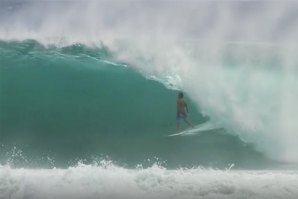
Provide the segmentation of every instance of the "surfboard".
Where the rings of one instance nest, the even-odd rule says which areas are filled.
[[[215,129],[218,129],[213,127],[215,126],[210,125],[212,124],[208,122],[209,123],[205,123],[197,125],[192,128],[189,128],[177,133],[167,135],[170,137],[175,136],[180,136],[195,135],[200,133],[203,132]]]

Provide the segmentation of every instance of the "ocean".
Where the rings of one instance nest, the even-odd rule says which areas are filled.
[[[198,1],[1,1],[0,8],[0,199],[43,198],[186,198],[298,198],[297,110],[298,90],[297,47],[292,43],[296,41],[294,24],[298,24],[298,17],[296,13],[297,3],[286,4],[274,2]],[[200,131],[174,136],[168,136],[188,128],[187,124],[181,123],[181,130],[176,130],[176,106],[177,94],[183,91],[189,110],[188,118],[194,124],[200,126]],[[256,33],[245,34],[253,29],[260,30]],[[206,11],[218,12],[212,15]]]

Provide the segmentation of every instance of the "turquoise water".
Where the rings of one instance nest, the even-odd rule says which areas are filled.
[[[183,137],[168,137],[167,135],[177,132],[176,128],[175,105],[178,91],[169,89],[159,82],[147,78],[137,71],[125,65],[117,64],[113,59],[113,54],[109,52],[107,48],[89,48],[79,44],[60,48],[56,47],[45,47],[33,40],[19,42],[0,42],[1,57],[0,78],[1,93],[0,104],[1,144],[2,148],[1,159],[3,164],[8,161],[17,166],[58,166],[63,167],[75,164],[79,161],[90,163],[98,159],[108,158],[122,165],[133,166],[140,164],[149,165],[157,161],[171,168],[199,166],[208,166],[218,168],[225,168],[233,164],[238,168],[254,168],[265,167],[272,163],[250,145],[245,143],[235,136],[230,135],[223,129],[217,129],[204,132],[197,136]],[[190,119],[196,124],[201,124],[209,121],[208,116],[204,116],[191,100],[186,96],[190,110]],[[184,124],[183,129],[188,127]]]

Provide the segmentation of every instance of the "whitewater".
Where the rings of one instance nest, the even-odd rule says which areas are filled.
[[[297,1],[184,1],[174,0],[146,1],[103,1],[99,0],[73,1],[4,0],[0,2],[0,199],[39,198],[250,198],[286,198],[293,199],[298,197],[298,114],[297,110],[298,94],[297,40],[298,28]],[[167,136],[176,133],[175,102],[178,91],[183,91],[190,110],[190,119],[196,124],[206,125],[208,129],[202,132],[185,136]]]
[[[132,170],[121,168],[106,162],[99,166],[85,165],[81,164],[76,167],[71,167],[65,170],[61,169],[54,169],[48,170],[44,169],[34,170],[18,169],[14,170],[8,167],[2,167],[0,173],[2,198],[91,198],[177,198],[249,198],[296,198],[298,191],[298,173],[286,171],[232,171],[228,170],[196,169],[189,169],[169,170],[155,165],[147,169],[139,168]]]

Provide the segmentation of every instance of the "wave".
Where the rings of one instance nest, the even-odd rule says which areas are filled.
[[[262,168],[275,167],[277,163],[267,158],[261,153],[255,150],[254,145],[243,141],[222,128],[205,131],[196,137],[170,138],[165,136],[176,131],[175,118],[175,101],[177,97],[177,90],[170,89],[163,84],[150,77],[144,76],[129,65],[114,60],[114,54],[105,47],[93,49],[80,44],[60,48],[52,46],[48,49],[32,39],[21,42],[0,42],[1,59],[1,78],[0,82],[1,90],[0,117],[1,151],[0,162],[19,167],[48,167],[53,165],[57,167],[67,167],[81,160],[91,163],[96,158],[108,157],[117,162],[132,167],[138,164],[148,164],[148,159],[164,161],[167,168],[202,166],[209,166],[217,168],[223,168],[230,164],[235,164],[235,168]],[[195,103],[186,95],[190,110],[190,119],[197,124],[211,124],[210,118],[200,112]]]
[[[253,143],[257,149],[271,158],[280,161],[297,162],[297,133],[298,127],[296,123],[298,116],[294,108],[298,99],[297,80],[297,47],[292,44],[297,42],[297,18],[296,11],[297,3],[264,2],[260,4],[256,2],[178,2],[170,3],[166,1],[153,2],[149,1],[121,1],[116,4],[106,1],[64,1],[59,3],[55,1],[20,1],[1,2],[0,37],[3,41],[33,39],[46,46],[67,51],[68,45],[72,51],[75,45],[80,55],[81,50],[86,50],[84,58],[79,55],[79,59],[98,56],[92,51],[88,52],[87,46],[91,49],[107,46],[113,57],[106,60],[115,63],[124,63],[147,77],[152,77],[166,83],[170,88],[183,89],[203,115],[208,115],[216,125],[223,127],[231,134],[237,136],[245,143]],[[67,53],[62,52],[63,55],[76,61],[72,56],[68,57]],[[84,44],[84,48],[74,44]],[[54,50],[55,54],[62,51]],[[71,61],[64,64],[72,65]],[[252,30],[257,30],[252,35]]]

